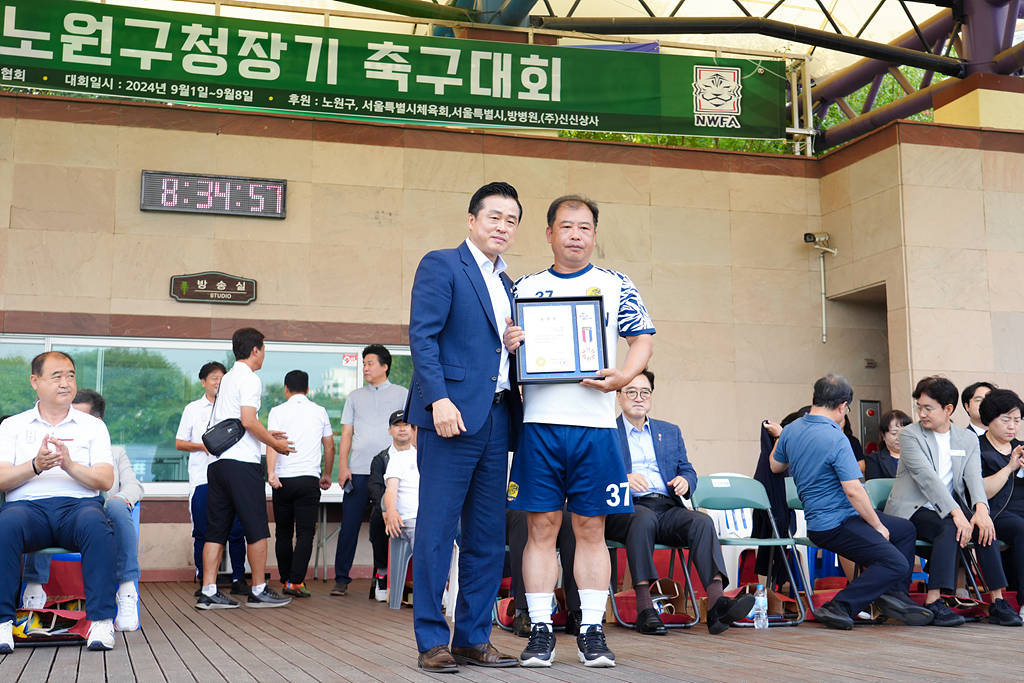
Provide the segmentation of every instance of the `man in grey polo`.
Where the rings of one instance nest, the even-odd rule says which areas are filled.
[[[336,596],[344,596],[351,581],[350,572],[358,540],[358,535],[369,500],[369,478],[371,461],[376,454],[390,446],[392,441],[388,431],[390,414],[404,409],[408,389],[388,382],[392,360],[390,352],[383,345],[371,344],[363,350],[363,366],[364,386],[348,395],[341,419],[342,433],[340,438],[338,483],[343,489],[351,482],[350,490],[346,491],[343,503],[343,517],[338,536],[335,564],[336,583],[330,594]],[[379,582],[386,573],[386,567],[376,567],[375,580]]]

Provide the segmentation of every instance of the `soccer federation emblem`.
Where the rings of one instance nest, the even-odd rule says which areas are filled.
[[[695,66],[693,86],[694,94],[694,114],[724,114],[738,116],[741,112],[741,70],[737,68],[702,66]]]
[[[513,501],[517,497],[519,490],[519,486],[514,482],[509,482],[508,488],[507,501]]]

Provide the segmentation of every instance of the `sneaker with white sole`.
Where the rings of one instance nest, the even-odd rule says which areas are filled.
[[[544,623],[538,623],[532,625],[528,644],[520,656],[521,666],[529,668],[534,667],[551,667],[555,654],[555,638],[550,624]]]
[[[384,603],[384,602],[388,602],[388,588],[387,584],[388,580],[388,576],[381,576],[379,575],[375,577],[375,597],[376,601]]]
[[[292,597],[285,598],[278,594],[267,585],[260,594],[250,593],[245,604],[249,608],[278,608],[286,606],[292,602]]]
[[[588,627],[577,636],[578,655],[580,661],[588,667],[615,667],[615,656],[607,645],[604,633],[601,624],[595,624]]]
[[[90,650],[112,650],[115,642],[113,619],[105,619],[92,622],[87,637],[87,648]]]
[[[117,614],[115,620],[115,628],[119,631],[136,631],[140,626],[140,620],[138,608],[138,596],[132,592],[125,594],[119,594],[116,596],[117,608]]]
[[[0,623],[0,654],[8,654],[13,653],[14,649],[13,634],[13,620],[7,620],[7,621]]]

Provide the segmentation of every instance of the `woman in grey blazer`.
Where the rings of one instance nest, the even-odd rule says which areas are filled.
[[[989,611],[991,623],[1008,626],[1021,626],[1024,622],[1001,596],[1007,582],[1003,570],[982,477],[978,438],[974,433],[951,424],[950,417],[957,404],[959,393],[951,381],[942,377],[928,377],[919,382],[913,394],[920,421],[903,429],[900,435],[901,455],[893,488],[884,512],[911,520],[917,529],[918,538],[932,543],[926,607],[934,613],[933,625],[956,626],[964,623],[963,617],[954,613],[940,598],[941,591],[955,589],[958,547],[964,547],[973,540],[978,561],[989,586],[993,601]]]

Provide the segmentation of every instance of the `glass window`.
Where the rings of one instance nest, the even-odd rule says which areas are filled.
[[[31,359],[46,350],[44,339],[24,339],[7,337],[0,339],[0,415],[8,415],[20,413],[33,407],[36,401],[36,395],[29,382]]]

